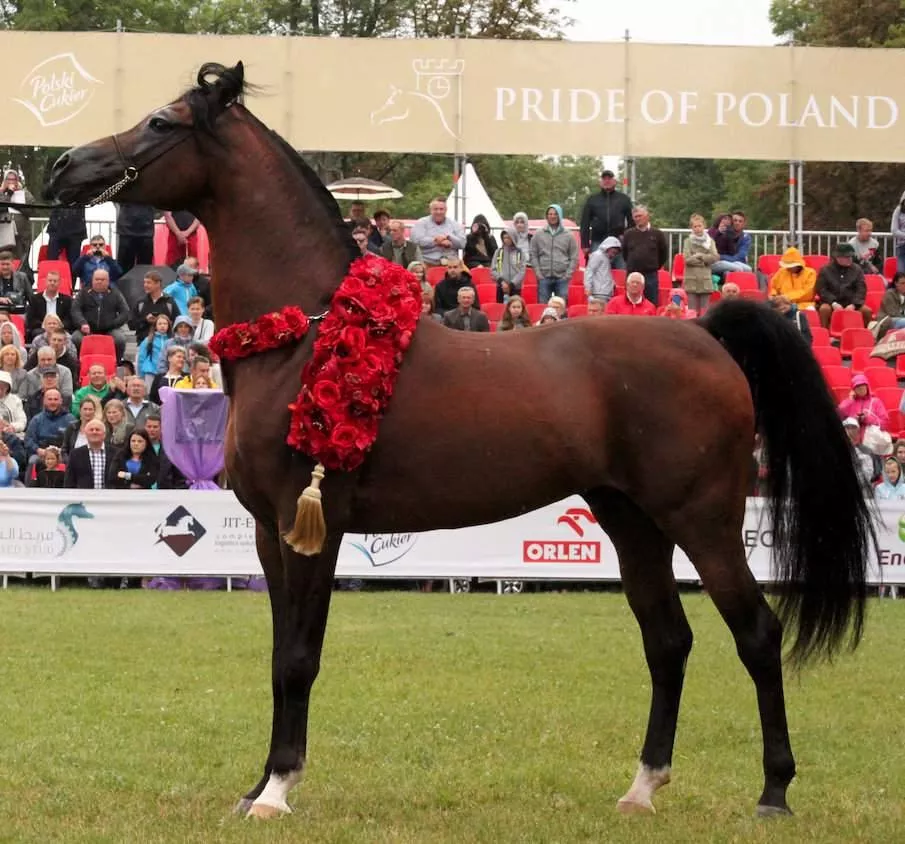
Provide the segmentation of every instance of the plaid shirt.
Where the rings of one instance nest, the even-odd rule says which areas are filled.
[[[96,451],[89,447],[88,451],[93,477],[94,485],[94,489],[105,489],[106,460],[106,453],[104,447]]]

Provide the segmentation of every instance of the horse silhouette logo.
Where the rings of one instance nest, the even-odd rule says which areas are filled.
[[[75,524],[75,519],[93,519],[94,517],[87,509],[83,503],[72,503],[67,505],[62,509],[57,518],[56,532],[62,540],[61,546],[55,557],[61,557],[77,544],[79,538],[79,534]]]
[[[464,60],[430,60],[418,59],[411,62],[415,80],[414,88],[407,88],[390,85],[390,93],[383,105],[370,114],[371,125],[378,126],[388,123],[408,120],[413,113],[416,120],[425,114],[430,119],[438,120],[446,133],[455,140],[461,140],[462,86],[461,82],[465,64]]]
[[[156,544],[163,542],[179,557],[185,555],[207,532],[201,523],[183,506],[179,506],[169,514],[165,520],[154,529],[158,539]]]

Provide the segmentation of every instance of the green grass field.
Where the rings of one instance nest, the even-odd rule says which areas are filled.
[[[900,841],[905,839],[905,692],[902,684],[905,602],[872,602],[867,640],[857,653],[787,680],[787,699],[800,776],[789,790],[795,818],[762,823],[752,816],[761,785],[761,746],[752,686],[736,658],[733,643],[708,599],[695,595],[684,598],[696,640],[689,667],[671,785],[659,792],[656,817],[622,817],[613,806],[632,780],[647,713],[649,684],[636,625],[622,597],[610,594],[434,595],[387,592],[336,595],[313,705],[308,776],[292,796],[294,815],[271,823],[241,819],[230,813],[235,801],[258,779],[269,733],[269,612],[265,596],[241,594],[165,594],[17,589],[0,594],[0,842],[523,842],[785,842]]]

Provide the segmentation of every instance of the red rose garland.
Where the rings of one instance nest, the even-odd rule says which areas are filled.
[[[296,401],[289,406],[292,413],[287,444],[310,455],[329,469],[351,470],[359,466],[376,439],[380,420],[390,400],[404,353],[410,343],[421,313],[421,288],[415,277],[400,266],[375,256],[366,256],[355,260],[333,297],[329,314],[324,319],[315,341],[312,357],[303,369],[301,390]],[[220,331],[210,340],[210,348],[218,355],[230,361],[288,344],[302,338],[308,329],[308,319],[298,308],[288,307],[278,313],[268,314],[253,322],[234,325]]]

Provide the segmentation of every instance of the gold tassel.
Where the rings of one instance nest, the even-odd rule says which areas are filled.
[[[304,489],[297,501],[297,509],[293,529],[284,535],[284,540],[296,553],[308,556],[321,553],[326,537],[326,528],[322,504],[322,494],[319,486],[325,475],[325,467],[317,462],[312,472],[310,485]]]

